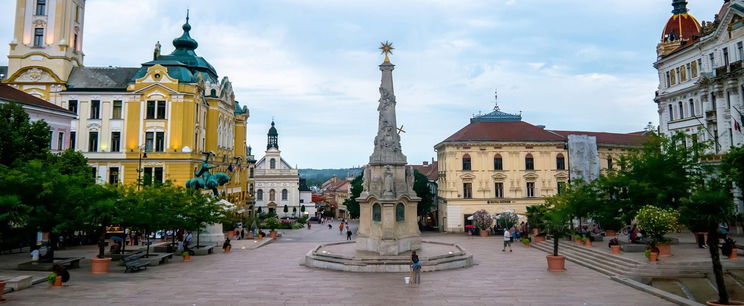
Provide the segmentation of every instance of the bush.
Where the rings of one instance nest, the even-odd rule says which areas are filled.
[[[298,223],[299,224],[295,224],[291,225],[291,229],[295,230],[299,229],[303,229],[304,227],[303,225]]]
[[[480,229],[481,230],[486,230],[492,225],[493,221],[492,217],[489,215],[487,211],[483,210],[477,210],[473,215],[473,220],[474,226]]]
[[[308,218],[303,216],[303,217],[298,218],[296,221],[297,223],[302,224],[303,224],[303,225],[307,223]]]
[[[638,229],[644,232],[649,237],[651,246],[661,243],[665,243],[669,241],[664,235],[676,230],[678,226],[679,213],[672,209],[663,209],[651,205],[647,205],[640,209],[635,217],[638,221]]]
[[[500,214],[497,220],[497,226],[508,230],[509,229],[513,226],[517,224],[518,220],[519,217],[515,213],[509,212],[505,212],[501,214]]]
[[[275,217],[271,217],[273,218],[267,218],[264,222],[264,226],[265,228],[269,228],[270,230],[274,230],[280,227],[281,225],[280,221]]]

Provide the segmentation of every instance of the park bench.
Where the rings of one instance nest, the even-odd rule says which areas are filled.
[[[10,288],[14,291],[16,291],[31,287],[32,283],[32,276],[28,275],[21,275],[6,280],[6,288]]]
[[[149,262],[141,260],[141,257],[145,255],[143,254],[138,253],[124,258],[123,260],[125,267],[125,273],[129,271],[134,272],[134,271],[138,271],[144,269],[146,269],[149,264]]]

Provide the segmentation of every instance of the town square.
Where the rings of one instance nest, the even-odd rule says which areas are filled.
[[[744,97],[744,0],[564,1],[534,0],[278,1],[10,0],[0,2],[0,40],[9,44],[0,62],[0,217],[0,304],[22,305],[744,305]]]

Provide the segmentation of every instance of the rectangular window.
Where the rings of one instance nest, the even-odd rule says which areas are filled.
[[[682,66],[677,69],[679,69],[680,77],[680,82],[685,82],[687,79],[687,71],[685,67],[686,66]]]
[[[46,5],[46,0],[37,0],[36,5],[35,15],[38,16],[43,16],[45,15]]]
[[[717,101],[715,93],[712,93],[711,96],[711,102],[713,110],[716,110],[717,106]]]
[[[676,69],[675,67],[675,71],[674,69],[676,75],[679,79],[679,83],[683,82],[684,80],[682,76],[682,74],[684,71],[683,69],[681,72],[679,67],[677,67]]]
[[[715,58],[714,53],[710,53],[709,56],[709,63],[711,68],[711,72],[714,71],[715,67]]]
[[[111,167],[109,168],[109,172],[108,183],[110,184],[115,185],[119,183],[119,168],[117,167]]]
[[[157,105],[156,118],[159,119],[164,119],[166,118],[165,113],[166,115],[166,105],[165,101],[157,101]]]
[[[156,101],[147,101],[146,112],[146,119],[155,119],[155,113],[156,105]]]
[[[556,158],[556,165],[558,170],[565,170],[565,158],[562,156]]]
[[[91,101],[90,112],[90,119],[100,119],[100,101],[98,100],[93,100]]]
[[[686,71],[686,75],[690,78],[692,78],[691,65],[689,62],[685,67]]]
[[[738,59],[739,61],[744,60],[744,46],[742,42],[739,42],[737,43],[738,57],[739,55]]]
[[[668,115],[669,121],[673,121],[674,119],[673,111],[673,107],[672,104],[669,104],[668,107]]]
[[[49,142],[50,140],[49,145],[49,149],[53,149],[54,131],[50,131],[49,133],[50,135]]]
[[[111,144],[110,149],[111,147],[111,152],[120,152],[121,132],[117,132],[112,132],[111,135]]]
[[[97,179],[97,167],[91,167],[91,173],[93,178],[96,179]]]
[[[527,197],[535,197],[535,183],[533,182],[527,182]]]
[[[472,198],[472,183],[464,183],[463,186],[463,198],[469,199]]]
[[[607,159],[607,169],[612,170],[613,168],[613,160],[611,156],[610,155]]]
[[[566,182],[558,182],[557,185],[557,192],[558,194],[562,194],[565,189]]]
[[[78,51],[77,47],[78,41],[78,34],[74,34],[73,43],[73,51]]]
[[[153,172],[153,168],[151,167],[146,167],[143,169],[142,180],[142,185],[148,186],[152,184]]]
[[[697,66],[700,72],[701,70],[701,73],[703,69],[702,60],[702,59],[698,59],[697,62]]]
[[[112,115],[112,119],[122,119],[122,101],[116,100],[114,101],[113,102]]]
[[[154,181],[156,186],[159,185],[161,185],[164,181],[163,168],[161,167],[155,167],[154,170]]]
[[[74,150],[76,150],[76,133],[75,131],[71,131],[70,136],[70,148]]]
[[[58,151],[62,151],[64,147],[64,132],[59,132],[58,135],[57,145],[57,149]]]
[[[98,148],[98,132],[89,132],[89,139],[88,151],[91,152],[97,152]]]
[[[728,67],[727,68],[728,70],[729,61],[729,57],[728,48],[723,48],[723,54],[724,66]]]
[[[155,135],[155,151],[158,152],[164,152],[164,132],[156,132]]]
[[[690,116],[695,116],[696,112],[695,113],[695,108],[693,99],[690,99],[689,102],[689,112]]]
[[[78,101],[76,100],[69,100],[68,103],[68,110],[75,113],[76,115],[78,112]]]
[[[497,183],[495,183],[495,197],[498,198],[503,198],[504,196],[504,188],[503,183],[499,182]]]
[[[674,85],[677,83],[676,80],[676,75],[677,75],[674,69],[670,70],[671,79],[671,83],[669,84]]]
[[[42,28],[35,28],[34,33],[34,37],[33,46],[36,47],[41,47],[45,44],[43,43],[44,29]]]
[[[694,78],[698,77],[698,62],[696,61],[694,61],[690,63],[691,69],[691,77]]]
[[[670,72],[668,70],[665,74],[666,80],[666,86],[669,87],[671,86]]]
[[[79,23],[80,19],[80,7],[76,5],[75,8],[75,22]]]
[[[497,157],[499,158],[494,158],[494,170],[503,170],[503,161],[501,157]]]
[[[525,166],[526,170],[534,170],[534,159],[531,157],[527,157],[525,160]]]
[[[155,133],[153,132],[146,132],[145,143],[145,151],[148,152],[152,152],[154,147],[154,143]]]
[[[679,119],[683,119],[684,117],[684,110],[682,102],[680,102],[682,101],[678,102],[679,114]]]

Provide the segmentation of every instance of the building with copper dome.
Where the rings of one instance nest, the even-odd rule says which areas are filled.
[[[744,132],[741,127],[744,120],[744,60],[744,0],[728,0],[722,1],[720,10],[713,15],[713,21],[704,21],[700,23],[688,12],[686,0],[672,0],[672,15],[662,29],[660,41],[657,47],[657,59],[653,66],[658,70],[659,84],[654,100],[658,107],[660,133],[669,135],[682,132],[688,135],[687,143],[706,141],[713,143],[709,152],[722,155],[732,147],[744,143]]]

